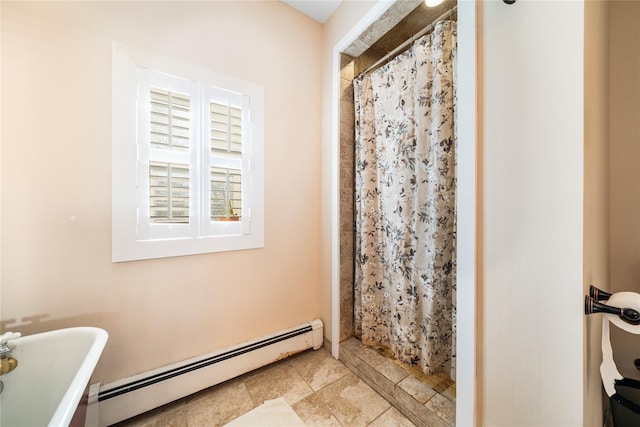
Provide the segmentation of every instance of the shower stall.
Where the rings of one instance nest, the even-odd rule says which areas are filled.
[[[455,122],[456,2],[450,0],[434,10],[419,6],[363,54],[353,55],[347,48],[341,56],[340,103],[340,244],[339,253],[340,357],[346,364],[357,365],[367,358],[357,359],[360,351],[376,351],[437,392],[431,402],[440,409],[416,414],[413,422],[448,425],[455,424],[456,306],[456,205],[456,129]],[[391,400],[404,400],[390,391],[387,397]],[[362,371],[375,372],[376,366],[370,366]],[[379,380],[360,375],[373,384]],[[380,383],[385,385],[389,378],[381,378]],[[402,392],[403,383],[394,386]],[[371,358],[383,364],[382,359]]]

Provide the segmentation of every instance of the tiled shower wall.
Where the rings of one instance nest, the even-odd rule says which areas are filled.
[[[352,82],[354,75],[354,59],[347,55],[341,54],[341,71],[340,88],[341,92],[340,105],[340,175],[340,272],[340,342],[354,335],[353,310],[354,246],[354,146],[355,123],[354,104]]]

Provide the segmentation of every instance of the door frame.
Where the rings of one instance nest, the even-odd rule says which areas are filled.
[[[480,2],[466,0],[458,2],[458,106],[457,201],[457,281],[456,408],[456,424],[462,426],[474,425],[478,415],[475,410],[479,380],[477,373],[479,357],[477,333],[481,329],[477,322],[478,290],[477,280],[478,274],[478,219],[479,165],[478,160],[479,144],[477,96],[478,67],[477,18],[479,14]],[[331,307],[332,325],[331,336],[333,357],[339,357],[340,325],[339,251],[340,245],[339,187],[340,109],[340,55],[360,34],[380,17],[394,2],[379,0],[359,22],[333,47],[332,62],[331,193]]]

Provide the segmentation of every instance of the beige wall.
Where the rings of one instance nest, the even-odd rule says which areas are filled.
[[[585,83],[584,106],[584,211],[583,294],[589,294],[589,285],[593,284],[604,290],[609,290],[609,159],[608,153],[609,143],[609,1],[587,1],[585,5],[585,60],[584,67]],[[585,329],[584,354],[584,426],[602,426],[603,415],[602,404],[602,386],[599,369],[602,360],[601,343],[601,316],[584,316]]]
[[[20,330],[29,333],[67,326],[92,325],[106,329],[111,336],[94,376],[94,381],[110,382],[143,371],[235,344],[321,316],[320,153],[322,64],[322,26],[280,2],[229,2],[2,2],[2,260],[1,306],[3,330]],[[263,85],[265,89],[265,249],[112,264],[111,258],[111,46],[113,40]]]
[[[577,426],[583,424],[583,253],[583,135],[584,11],[582,2],[553,2],[519,1],[511,6],[499,1],[483,2],[482,25],[482,107],[483,123],[482,258],[483,305],[482,340],[482,384],[480,392],[483,400],[481,425],[494,426]]]
[[[640,292],[640,80],[640,6],[640,2],[624,1],[611,1],[610,74],[610,146],[609,157],[610,179],[609,185],[610,197],[610,238],[611,288],[613,292],[627,291]],[[612,335],[614,354],[618,368],[624,376],[640,378],[640,374],[633,365],[633,360],[640,357],[640,337],[623,332],[616,328],[612,328]]]

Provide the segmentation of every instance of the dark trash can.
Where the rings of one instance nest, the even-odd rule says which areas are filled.
[[[613,421],[615,427],[640,427],[640,381],[627,378],[615,381],[615,393],[610,398],[611,409]]]

